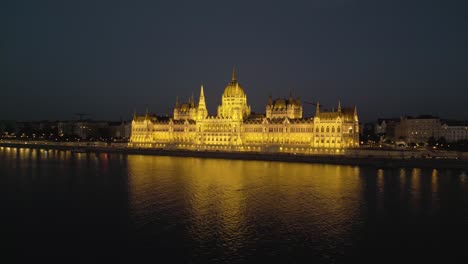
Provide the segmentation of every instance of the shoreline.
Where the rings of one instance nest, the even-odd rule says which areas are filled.
[[[357,156],[361,152],[369,151],[357,149],[353,150],[353,154],[345,155],[329,155],[325,154],[313,155],[309,155],[285,153],[242,152],[204,151],[199,151],[176,149],[158,149],[127,147],[128,146],[83,145],[70,143],[64,144],[54,144],[54,142],[33,143],[25,142],[4,142],[0,141],[0,147],[23,148],[52,150],[73,151],[85,153],[111,153],[135,155],[190,157],[224,159],[290,162],[306,163],[346,165],[355,166],[368,166],[382,168],[421,168],[444,169],[468,169],[468,159],[455,158],[453,154],[451,158],[403,158],[365,155]],[[386,152],[378,150],[374,150],[375,153]]]

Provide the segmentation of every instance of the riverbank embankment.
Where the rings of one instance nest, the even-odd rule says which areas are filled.
[[[397,167],[408,168],[434,168],[443,169],[447,168],[460,169],[468,169],[468,159],[466,153],[450,152],[445,152],[441,155],[430,157],[415,154],[415,151],[398,151],[359,149],[354,149],[343,155],[329,155],[325,154],[311,155],[288,153],[237,152],[209,151],[184,150],[178,149],[164,149],[140,148],[128,147],[125,143],[108,145],[103,143],[97,144],[41,142],[14,142],[0,141],[0,147],[41,149],[93,153],[111,153],[164,156],[191,157],[244,160],[276,161],[289,162],[335,164],[361,166],[371,166],[381,168],[393,168]]]

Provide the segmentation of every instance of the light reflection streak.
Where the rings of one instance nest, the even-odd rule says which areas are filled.
[[[215,239],[222,239],[226,250],[237,251],[249,234],[249,230],[260,228],[274,228],[282,223],[293,223],[289,232],[302,232],[311,228],[330,229],[330,240],[342,235],[344,240],[349,236],[347,223],[361,213],[359,207],[362,202],[359,168],[346,166],[250,161],[243,161],[185,158],[136,156],[128,156],[130,204],[138,226],[145,226],[149,221],[158,221],[152,218],[152,212],[160,210],[177,210],[182,204],[189,205],[183,214],[189,220],[189,229],[194,238],[201,243]]]

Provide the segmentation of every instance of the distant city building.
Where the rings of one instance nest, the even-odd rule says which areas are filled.
[[[188,103],[181,103],[176,99],[173,118],[162,118],[148,113],[143,116],[133,116],[130,146],[140,147],[229,150],[246,151],[254,151],[311,152],[326,150],[334,153],[347,148],[354,148],[359,147],[359,127],[357,107],[343,108],[339,102],[336,110],[330,111],[324,111],[317,102],[315,116],[311,118],[303,118],[300,98],[278,99],[274,100],[270,97],[267,102],[265,115],[251,113],[251,109],[247,102],[247,96],[242,86],[238,83],[235,71],[233,71],[232,78],[224,90],[217,111],[217,116],[209,116],[206,106],[203,85],[200,89],[200,96],[197,105],[191,96]]]
[[[396,140],[396,136],[395,133],[396,127],[400,122],[400,118],[388,118],[386,119],[378,119],[377,122],[374,127],[374,132],[375,134],[383,139],[386,139],[394,141]]]
[[[111,138],[122,139],[129,139],[131,134],[131,122],[109,122],[109,135]]]
[[[77,137],[84,140],[93,139],[107,139],[111,138],[126,139],[130,139],[131,129],[131,122],[114,122],[104,121],[82,120],[78,121],[68,121],[58,122],[57,126],[58,128],[58,134],[61,136],[68,136]]]
[[[61,136],[71,136],[73,135],[73,131],[74,123],[71,121],[61,121],[57,123],[58,131],[58,135]]]
[[[463,140],[468,140],[468,121],[443,120],[442,123],[440,134],[441,137],[444,137],[447,142],[455,142]]]
[[[441,128],[441,122],[439,118],[427,115],[423,115],[416,117],[409,117],[411,116],[401,118],[400,122],[396,125],[395,132],[395,140],[403,140],[407,143],[426,143],[430,137],[437,138],[441,136],[440,132]]]

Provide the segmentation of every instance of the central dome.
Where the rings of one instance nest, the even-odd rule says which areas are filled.
[[[245,97],[245,93],[243,89],[237,81],[235,69],[233,69],[232,78],[232,79],[225,88],[223,95],[223,97]]]
[[[226,87],[223,94],[224,97],[244,97],[245,95],[245,93],[243,89],[237,82],[238,81],[231,81]]]

